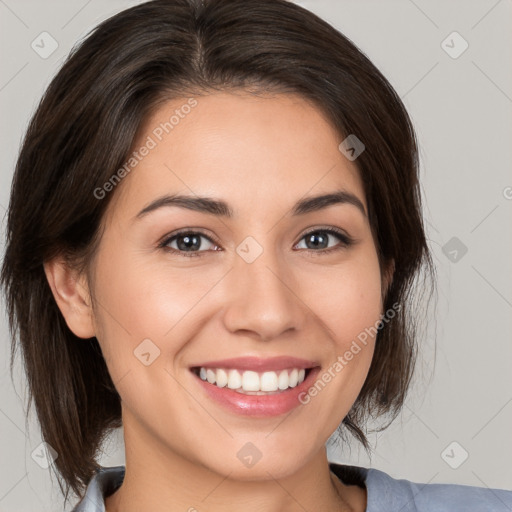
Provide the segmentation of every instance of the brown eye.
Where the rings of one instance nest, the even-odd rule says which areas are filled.
[[[200,232],[192,231],[183,231],[166,238],[159,246],[159,247],[174,253],[177,253],[187,257],[190,256],[200,256],[212,248],[208,248],[208,244],[211,244],[211,246],[216,247],[215,243],[208,237]],[[203,240],[207,240],[209,242],[204,244]],[[206,249],[204,248],[206,244]]]
[[[324,253],[345,248],[351,245],[353,241],[350,237],[343,232],[333,228],[316,229],[305,234],[302,238],[305,242],[305,249],[311,251]],[[328,246],[331,239],[338,239],[339,243],[333,246]]]

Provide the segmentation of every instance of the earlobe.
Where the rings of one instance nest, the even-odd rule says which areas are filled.
[[[44,263],[44,270],[55,300],[70,330],[77,336],[81,338],[90,338],[95,336],[95,332],[93,318],[93,313],[91,305],[91,300],[88,286],[84,276],[79,276],[76,271],[70,268],[65,259],[60,256],[50,261]]]

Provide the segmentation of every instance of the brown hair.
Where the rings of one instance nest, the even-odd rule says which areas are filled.
[[[99,226],[113,193],[99,200],[93,192],[107,182],[128,158],[137,132],[144,120],[161,101],[189,94],[240,88],[256,91],[296,92],[315,103],[328,117],[342,138],[354,133],[367,147],[356,161],[364,184],[371,224],[381,264],[394,261],[394,277],[384,299],[384,311],[401,304],[394,320],[381,325],[369,374],[356,401],[340,427],[355,435],[369,449],[363,429],[369,416],[397,415],[403,404],[415,363],[417,316],[411,314],[413,283],[424,267],[434,274],[422,222],[418,174],[417,144],[410,119],[397,93],[370,60],[347,38],[308,10],[285,0],[155,0],[127,9],[101,23],[70,55],[46,91],[30,123],[17,160],[8,212],[7,245],[0,279],[5,290],[12,338],[11,371],[19,337],[29,385],[29,404],[34,400],[43,438],[58,452],[55,467],[69,488],[80,495],[99,465],[95,459],[106,435],[121,425],[121,403],[95,337],[84,343],[70,331],[54,299],[42,265],[60,253],[78,261],[87,269],[99,238]]]

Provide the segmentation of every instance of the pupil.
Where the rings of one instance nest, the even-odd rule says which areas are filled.
[[[184,235],[186,236],[182,236],[178,237],[177,244],[179,249],[182,250],[187,249],[191,249],[195,247],[197,250],[200,246],[200,242],[199,237],[195,235],[194,236]],[[183,241],[183,243],[180,242]]]
[[[310,248],[308,244],[310,241],[312,245],[315,248],[319,247],[319,245],[322,245],[322,242],[318,243],[318,239],[324,240],[323,241],[325,246],[326,241],[327,243],[327,237],[324,235],[312,234],[308,237],[307,242],[308,248]]]

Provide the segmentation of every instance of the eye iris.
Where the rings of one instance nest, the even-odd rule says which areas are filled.
[[[191,235],[179,235],[177,238],[177,245],[179,250],[197,249],[201,246],[200,240],[200,236],[195,235],[189,236]]]
[[[313,233],[307,236],[306,241],[306,245],[310,248],[317,248],[322,245],[321,249],[327,247],[328,239],[328,235],[326,234],[321,234],[319,235],[317,234],[322,232],[316,232],[318,233]],[[319,244],[318,239],[322,240]],[[312,246],[309,245],[311,242]],[[324,244],[321,243],[324,242]]]

